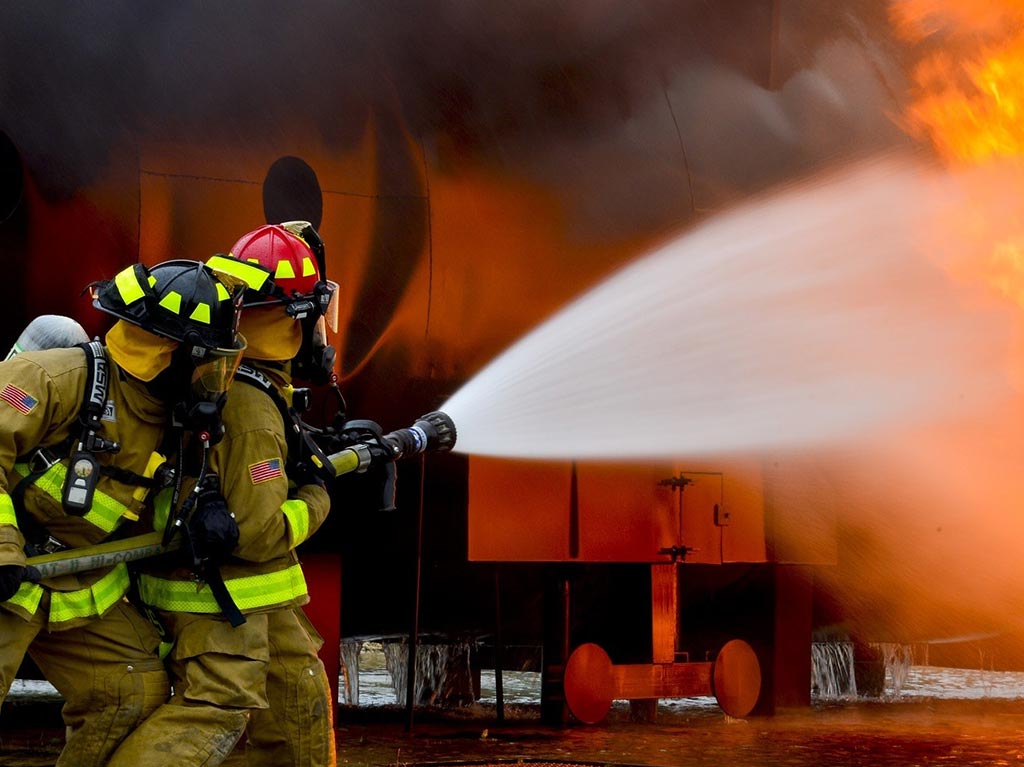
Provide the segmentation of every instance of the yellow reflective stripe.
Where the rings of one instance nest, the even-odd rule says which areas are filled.
[[[293,266],[290,261],[283,259],[278,261],[275,273],[275,278],[294,278],[295,274]]]
[[[0,495],[0,524],[11,525],[17,527],[17,521],[13,501],[9,495],[5,493]]]
[[[100,490],[94,492],[91,508],[82,518],[105,532],[109,533],[116,529],[124,516],[132,514],[126,506]],[[56,463],[35,481],[35,485],[45,493],[59,502],[62,498],[63,486],[67,469],[62,463]]]
[[[156,531],[163,531],[166,527],[168,521],[170,517],[171,507],[171,503],[173,499],[173,488],[167,487],[159,490],[153,501],[153,529]]]
[[[227,257],[220,255],[214,255],[208,259],[207,265],[211,268],[234,276],[242,280],[248,288],[259,291],[270,277],[269,271],[258,265],[258,262],[244,262],[232,257]],[[229,295],[225,289],[224,298],[229,298]]]
[[[171,312],[175,314],[180,314],[182,296],[175,291],[168,291],[166,295],[160,300],[159,305]]]
[[[50,591],[51,597],[49,621],[51,625],[69,621],[78,618],[98,617],[124,596],[130,585],[128,570],[125,564],[121,563],[91,586],[68,592]],[[18,591],[7,603],[18,607],[30,614],[34,614],[38,609],[44,590],[39,584],[23,582]]]
[[[35,583],[27,582],[23,582],[13,597],[5,602],[18,607],[30,614],[34,614],[38,608],[41,599],[43,594],[43,588]]]
[[[145,291],[138,281],[134,267],[128,267],[117,274],[114,279],[114,282],[122,299],[126,306],[144,297]]]
[[[209,325],[210,323],[211,310],[209,305],[205,303],[198,303],[189,318],[189,319]]]
[[[60,623],[78,618],[93,617],[101,615],[124,596],[130,585],[128,570],[124,563],[119,563],[112,571],[90,586],[82,589],[68,592],[51,591],[50,624]]]
[[[307,256],[303,257],[302,266],[302,276],[305,277],[311,276],[315,274],[316,270],[311,258]]]
[[[285,570],[275,572],[229,579],[225,581],[228,590],[239,609],[244,610],[256,609],[292,601],[307,594],[307,586],[300,565],[296,564]],[[208,614],[222,612],[209,587],[205,586],[198,591],[194,581],[168,580],[142,574],[139,583],[139,592],[143,602],[155,608],[173,612],[187,612]]]
[[[289,533],[289,549],[294,548],[307,539],[310,533],[310,522],[307,502],[300,499],[288,499],[280,507],[288,523]]]

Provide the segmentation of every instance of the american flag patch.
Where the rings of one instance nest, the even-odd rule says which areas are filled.
[[[0,392],[0,399],[6,402],[23,414],[29,414],[39,401],[13,384],[7,384]]]
[[[253,484],[256,484],[283,476],[280,457],[263,461],[249,466],[250,476]]]

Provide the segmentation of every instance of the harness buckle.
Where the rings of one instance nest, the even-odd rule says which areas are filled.
[[[48,535],[46,541],[41,544],[35,546],[38,550],[46,554],[51,554],[68,549],[70,547],[51,535]]]
[[[54,465],[60,461],[59,457],[47,449],[40,447],[33,451],[29,457],[27,463],[31,472],[41,474],[46,472]]]

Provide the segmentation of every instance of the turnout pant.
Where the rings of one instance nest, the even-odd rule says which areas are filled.
[[[61,713],[67,728],[67,742],[57,762],[57,766],[98,767],[105,765],[113,752],[144,719],[167,700],[169,693],[168,679],[157,653],[159,637],[153,626],[125,601],[119,601],[105,614],[75,628],[51,632],[46,627],[49,610],[48,591],[30,621],[0,608],[0,702],[5,698],[26,653],[30,655],[48,680],[66,700]]]
[[[246,764],[250,767],[274,767],[281,765],[300,767],[326,767],[336,763],[331,690],[325,669],[317,653],[324,642],[299,606],[268,612],[270,659],[267,681],[269,709],[254,711],[246,733]]]

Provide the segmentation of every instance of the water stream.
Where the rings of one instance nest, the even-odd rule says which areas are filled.
[[[495,359],[443,405],[460,429],[456,450],[474,454],[552,458],[701,456],[789,447],[851,438],[880,429],[981,408],[1003,393],[1007,316],[951,280],[950,263],[966,254],[955,213],[965,210],[974,185],[908,159],[882,158],[818,179],[806,180],[715,217],[633,263],[573,302]],[[1013,216],[999,208],[997,229]]]

